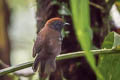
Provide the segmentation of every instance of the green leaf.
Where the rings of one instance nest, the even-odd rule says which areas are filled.
[[[114,32],[109,33],[107,36],[106,36],[102,45],[102,49],[103,48],[111,49],[114,43]]]
[[[94,70],[97,76],[102,80],[103,80],[103,78],[100,73],[95,64],[95,62],[96,64],[95,59],[92,53],[90,52],[91,46],[92,31],[90,27],[90,19],[89,4],[89,0],[71,0],[72,17],[73,19],[74,26],[78,40],[81,45],[82,48],[85,52],[85,56],[93,70]]]
[[[105,79],[106,80],[120,80],[120,68],[119,70],[120,66],[120,53],[116,54],[112,53],[114,54],[101,54],[99,57],[99,62],[98,67],[103,75]],[[103,43],[102,48],[112,48],[113,46],[116,47],[120,45],[120,36],[116,33],[113,32],[109,33],[107,37],[105,39]]]
[[[119,12],[120,14],[120,0],[116,0],[115,4],[117,8],[117,9]]]
[[[120,0],[115,0],[119,2]]]
[[[118,49],[116,50],[120,50],[120,35],[116,33],[114,33],[114,41],[113,48]]]

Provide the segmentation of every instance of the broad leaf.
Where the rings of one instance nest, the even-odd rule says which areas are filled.
[[[116,54],[115,53],[111,54],[101,54],[99,57],[99,62],[98,67],[103,75],[105,79],[106,80],[120,80],[120,68],[119,70],[120,66],[120,53]],[[103,43],[102,48],[112,48],[113,46],[116,47],[120,45],[120,36],[116,33],[113,32],[109,33],[107,37],[105,39]]]

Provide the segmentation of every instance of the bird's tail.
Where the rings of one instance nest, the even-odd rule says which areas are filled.
[[[33,66],[33,70],[36,71],[38,70],[40,78],[41,77],[42,78],[46,78],[50,73],[55,71],[56,67],[56,65],[55,58],[41,59],[39,55],[38,55],[35,60]]]

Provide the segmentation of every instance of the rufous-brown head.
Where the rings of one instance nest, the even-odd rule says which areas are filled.
[[[61,18],[57,17],[53,18],[52,18],[47,21],[45,25],[47,28],[47,26],[60,32],[61,32],[62,28],[66,25],[65,21]]]

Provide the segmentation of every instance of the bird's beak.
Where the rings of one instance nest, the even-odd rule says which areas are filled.
[[[64,23],[64,26],[69,26],[70,24],[71,23],[66,23],[68,22]]]

